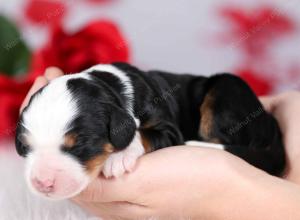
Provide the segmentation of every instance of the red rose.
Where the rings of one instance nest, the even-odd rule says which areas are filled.
[[[7,137],[11,137],[15,132],[16,123],[18,118],[20,105],[25,97],[32,84],[32,81],[18,82],[13,79],[3,75],[0,75],[0,132],[0,138]]]
[[[67,73],[72,73],[81,71],[93,65],[101,63],[109,63],[119,61],[128,61],[129,57],[129,49],[126,41],[115,24],[108,21],[97,21],[91,23],[75,34],[67,34],[62,28],[58,26],[54,28],[51,37],[50,42],[34,56],[33,67],[33,77],[42,72],[49,66],[57,66]]]

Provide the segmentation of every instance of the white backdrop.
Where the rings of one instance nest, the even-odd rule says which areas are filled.
[[[132,59],[133,63],[139,66],[147,68],[157,68],[177,72],[189,72],[197,74],[209,74],[217,72],[229,71],[241,61],[237,51],[220,44],[216,39],[216,34],[221,33],[228,24],[218,16],[218,9],[224,6],[239,6],[252,8],[269,4],[300,21],[300,0],[182,0],[115,0],[115,3],[105,5],[97,6],[83,4],[83,0],[66,0],[71,7],[64,25],[72,32],[89,21],[98,18],[110,18],[118,23],[129,41],[132,49]],[[280,43],[273,49],[277,59],[282,67],[286,64],[285,60],[300,60],[300,39],[298,35],[289,39],[291,40]],[[32,48],[37,48],[47,41],[46,28],[34,27],[26,28],[25,25],[24,31],[26,40]],[[0,12],[13,17],[20,14],[25,1],[21,0],[0,0]]]

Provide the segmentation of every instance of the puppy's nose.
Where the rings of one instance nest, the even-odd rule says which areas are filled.
[[[44,193],[50,193],[54,191],[54,179],[49,179],[41,180],[35,177],[35,178],[32,179],[32,183],[33,185],[39,192]]]

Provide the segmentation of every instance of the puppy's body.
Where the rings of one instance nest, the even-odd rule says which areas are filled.
[[[279,175],[284,168],[285,158],[280,131],[276,121],[270,114],[266,113],[257,98],[248,86],[237,77],[227,74],[221,74],[207,78],[199,76],[185,75],[178,75],[157,71],[144,72],[132,66],[122,63],[116,63],[112,65],[97,65],[79,74],[64,76],[55,80],[36,94],[22,114],[17,133],[16,143],[18,152],[23,156],[28,156],[27,180],[33,190],[53,198],[63,198],[73,196],[79,192],[102,170],[106,176],[117,176],[132,169],[137,158],[144,153],[170,146],[180,145],[189,140],[200,140],[224,145],[226,150],[244,159],[250,163],[274,175]],[[71,183],[71,187],[65,188],[64,186]],[[65,173],[64,177],[60,177],[60,173]]]
[[[156,86],[161,88],[159,99],[154,99],[154,105],[158,108],[165,107],[162,102],[166,102],[176,116],[173,120],[174,129],[178,127],[183,137],[184,141],[193,140],[197,140],[223,144],[226,150],[244,159],[253,165],[275,175],[281,174],[285,164],[285,155],[282,142],[280,130],[276,121],[270,114],[266,112],[257,98],[248,85],[239,78],[229,74],[220,74],[208,78],[200,76],[195,76],[187,74],[183,75],[176,75],[159,71],[150,71],[146,73],[141,73],[140,71],[125,64],[116,64],[117,66],[130,74],[146,75],[145,77],[157,83]],[[148,137],[154,150],[162,147],[179,144],[183,141],[176,131],[172,135],[179,138],[170,144],[173,139],[170,134],[169,142],[164,145],[168,138],[164,137],[156,143],[152,140],[158,140],[155,136]],[[141,125],[142,133],[152,132],[153,127],[145,131]],[[166,129],[170,133],[170,129]]]

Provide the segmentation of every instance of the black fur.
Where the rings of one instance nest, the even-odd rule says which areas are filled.
[[[142,122],[140,130],[144,136],[148,138],[151,142],[154,150],[167,146],[180,145],[182,141],[193,140],[217,141],[225,145],[226,150],[244,159],[253,165],[264,170],[273,175],[280,175],[285,167],[285,155],[281,132],[277,123],[273,116],[266,112],[256,96],[247,84],[238,77],[228,74],[220,74],[210,77],[195,76],[187,74],[179,75],[158,71],[143,72],[127,64],[121,63],[113,64],[126,72],[130,77],[135,87],[135,105],[137,109],[152,109],[140,117]],[[209,137],[203,137],[199,128],[201,121],[201,115],[199,110],[205,98],[211,92],[214,100],[213,105],[210,109],[212,113],[212,122],[211,132]],[[154,124],[150,127],[142,128],[148,124]]]
[[[239,78],[235,76],[227,74],[221,74],[209,78],[206,83],[205,91],[212,91],[214,100],[214,105],[212,109],[213,113],[213,127],[210,135],[210,139],[217,139],[226,146],[226,150],[244,159],[250,163],[274,175],[278,175],[283,171],[285,164],[285,156],[281,133],[278,125],[273,116],[266,112],[260,102],[247,84]]]
[[[76,145],[70,149],[66,148],[63,148],[64,151],[70,153],[75,156],[81,161],[84,162],[99,154],[103,153],[103,145],[107,143],[112,143],[116,150],[121,150],[127,147],[133,138],[136,128],[133,118],[125,111],[117,96],[113,91],[109,91],[106,85],[101,84],[97,81],[93,81],[84,79],[73,79],[68,81],[67,85],[69,90],[72,92],[79,106],[79,113],[76,119],[70,124],[69,133],[75,133],[77,137]]]

